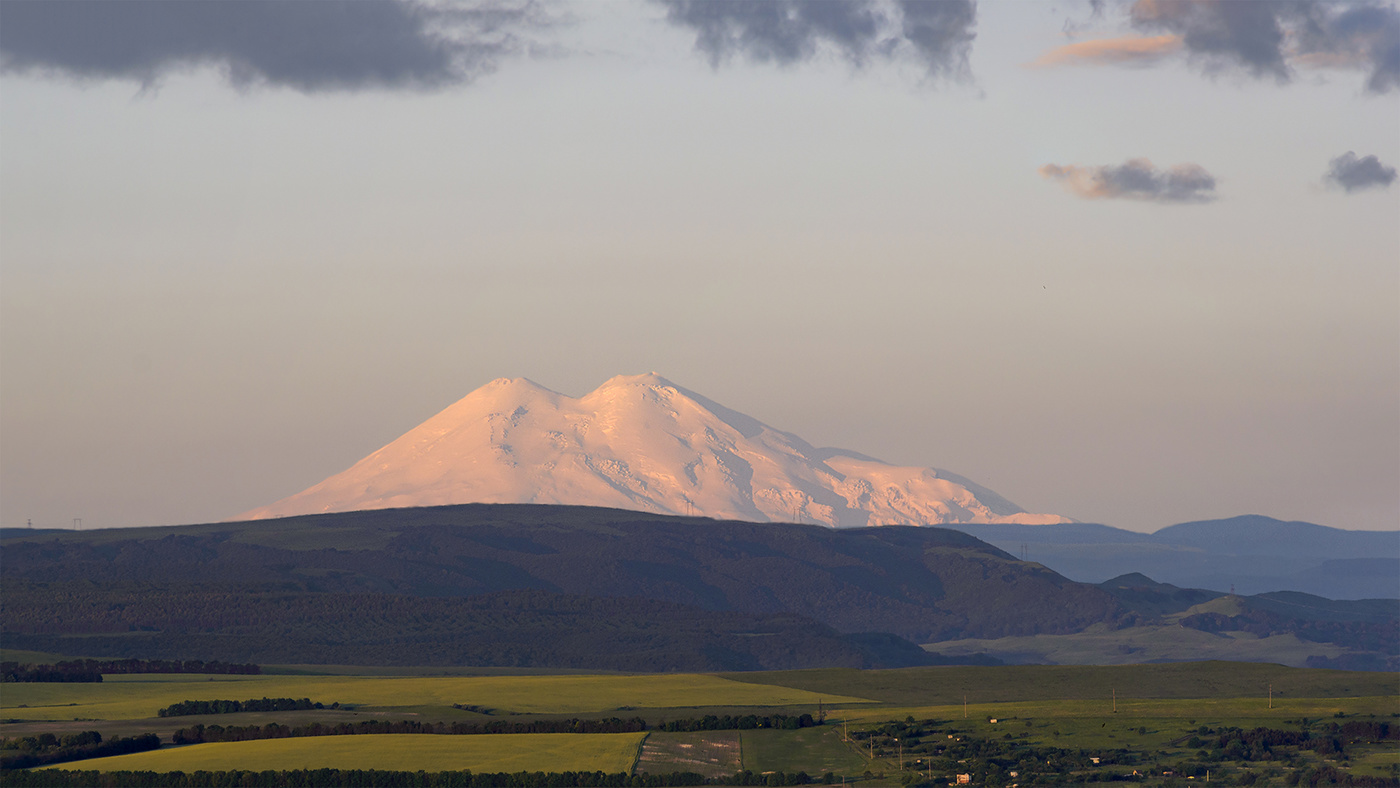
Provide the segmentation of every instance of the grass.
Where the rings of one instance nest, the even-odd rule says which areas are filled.
[[[688,708],[718,705],[756,707],[816,705],[820,696],[807,690],[741,682],[704,674],[515,676],[378,677],[266,675],[254,676],[193,676],[185,673],[108,676],[102,683],[25,683],[8,685],[0,699],[0,717],[25,720],[130,719],[154,717],[159,709],[184,700],[307,697],[328,706],[335,702],[362,710],[425,706],[450,707],[454,704],[470,704],[494,709],[501,713],[558,714],[590,714],[628,716],[631,710],[646,708]],[[861,703],[860,698],[823,696],[824,702]]]
[[[1007,732],[1020,733],[1025,721],[1089,719],[1135,728],[1156,721],[1173,720],[1173,725],[1180,725],[1182,720],[1197,720],[1197,724],[1242,726],[1246,724],[1279,727],[1283,720],[1307,717],[1312,719],[1329,718],[1340,712],[1350,715],[1391,715],[1399,707],[1394,696],[1350,698],[1302,698],[1275,700],[1271,710],[1264,699],[1247,698],[1118,700],[1115,714],[1110,699],[1031,701],[967,705],[965,718],[962,704],[900,707],[848,708],[834,712],[828,720],[846,719],[853,724],[907,718],[942,720],[980,736],[1001,735]]]
[[[1025,665],[989,667],[959,666],[881,670],[828,669],[720,674],[730,679],[805,689],[833,701],[837,695],[858,696],[900,706],[960,705],[966,697],[973,704],[1049,700],[1108,699],[1115,689],[1120,699],[1265,698],[1272,685],[1275,701],[1288,698],[1326,698],[1400,696],[1400,685],[1395,674],[1288,668],[1278,664],[1205,662],[1111,666]]]
[[[52,767],[101,771],[146,770],[159,772],[209,770],[288,770],[321,768],[443,771],[469,769],[476,772],[560,771],[576,770],[614,773],[630,771],[644,733],[620,734],[531,734],[488,736],[411,735],[333,736],[201,744],[90,760]]]
[[[1400,766],[1400,749],[1393,746],[1384,746],[1362,750],[1351,758],[1351,768],[1348,770],[1357,775],[1381,777],[1392,777],[1395,773],[1395,769]]]
[[[652,732],[647,738],[637,765],[637,771],[658,774],[680,771],[697,773],[707,777],[718,777],[731,775],[741,770],[741,753],[739,731],[683,732]]]
[[[349,550],[369,550],[382,549],[398,535],[397,531],[371,529],[363,527],[328,527],[304,529],[248,528],[240,530],[229,541],[289,550],[313,550],[326,549]]]
[[[840,727],[829,725],[797,730],[748,730],[741,733],[743,767],[754,772],[777,771],[791,772],[806,771],[811,775],[817,776],[826,771],[845,774],[859,774],[867,768],[868,760],[858,755],[842,741]]]
[[[11,661],[32,664],[51,664],[73,658],[66,656],[48,652],[33,651],[16,649],[0,648],[0,661]]]
[[[1040,635],[991,639],[971,639],[925,644],[926,649],[950,656],[962,656],[983,653],[1011,662],[1083,665],[1115,665],[1158,661],[1215,660],[1275,662],[1302,668],[1310,655],[1335,657],[1347,651],[1338,646],[1301,640],[1291,633],[1261,638],[1243,632],[1214,634],[1173,625],[1138,627],[1114,631],[1086,632],[1069,635]]]
[[[627,771],[641,749],[640,771],[695,770],[716,776],[740,770],[860,774],[867,769],[893,775],[897,750],[885,724],[893,720],[935,720],[936,742],[951,734],[1061,748],[1113,751],[1124,747],[1170,764],[1197,758],[1185,742],[1199,726],[1295,729],[1300,718],[1327,722],[1341,717],[1394,720],[1400,703],[1396,675],[1291,669],[1276,665],[1207,662],[1103,667],[1069,666],[944,667],[878,671],[822,670],[735,674],[574,675],[422,675],[386,674],[373,668],[358,676],[338,673],[237,676],[162,674],[111,676],[96,684],[9,684],[0,695],[4,717],[36,720],[0,726],[0,736],[96,729],[127,736],[148,730],[166,733],[191,724],[305,723],[310,721],[500,719],[510,714],[679,719],[741,708],[791,713],[825,707],[828,725],[809,729],[658,733],[607,735],[408,736],[402,735],[323,737],[198,745],[91,761],[67,768],[145,770],[355,768],[497,771],[576,770]],[[304,697],[349,709],[150,719],[159,708],[181,700],[265,697]],[[1393,749],[1357,746],[1341,766],[1352,773],[1388,776],[1400,757]],[[842,740],[842,718],[867,747],[871,729],[881,729],[873,762]],[[490,717],[451,707],[455,703],[492,709]]]

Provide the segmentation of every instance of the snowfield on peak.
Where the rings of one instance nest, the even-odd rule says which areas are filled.
[[[493,380],[346,470],[298,494],[239,516],[240,520],[332,512],[471,503],[528,503],[596,506],[723,519],[814,523],[835,526],[1001,523],[1042,524],[1071,521],[1058,515],[1028,513],[1001,497],[961,477],[933,468],[893,466],[854,452],[815,448],[800,438],[725,407],[654,374],[614,377],[584,397],[571,398],[522,378]]]

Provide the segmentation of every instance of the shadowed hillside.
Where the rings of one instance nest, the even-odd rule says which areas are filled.
[[[727,522],[591,508],[509,505],[468,505],[436,508],[370,511],[253,522],[86,532],[20,534],[5,541],[3,625],[7,646],[96,656],[207,657],[255,661],[521,665],[649,670],[747,669],[827,665],[892,666],[937,662],[912,644],[941,637],[1075,632],[1095,623],[1115,627],[1126,613],[1110,594],[1027,564],[955,530],[895,527],[842,531],[816,526]]]

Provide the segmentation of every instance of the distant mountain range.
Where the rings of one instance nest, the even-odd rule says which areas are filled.
[[[242,520],[337,512],[474,503],[554,504],[628,509],[642,512],[756,522],[799,522],[841,527],[876,525],[953,525],[1015,556],[1038,561],[1070,578],[1094,584],[1133,571],[1176,586],[1246,594],[1294,590],[1335,599],[1400,598],[1400,532],[1358,532],[1256,516],[1179,524],[1146,534],[1024,511],[1003,497],[956,474],[933,468],[892,466],[854,451],[815,447],[795,435],[778,430],[654,374],[614,377],[586,396],[571,398],[522,378],[494,380],[347,469],[298,494],[241,515]]]
[[[612,507],[655,513],[754,521],[800,522],[835,526],[1069,522],[1069,517],[1028,513],[993,492],[955,474],[934,468],[894,466],[850,450],[819,448],[653,374],[615,377],[584,397],[571,398],[522,378],[494,380],[344,471],[296,495],[239,516],[243,520],[317,513],[469,503],[528,503]]]
[[[1072,579],[1096,584],[1127,572],[1137,572],[1163,583],[1247,595],[1284,591],[1301,592],[1334,599],[1400,599],[1400,531],[1351,531],[1302,522],[1286,522],[1254,514],[1226,519],[1183,523],[1146,534],[1095,524],[1073,523],[1036,526],[1009,524],[962,524],[955,527],[1017,556],[1037,561]]]

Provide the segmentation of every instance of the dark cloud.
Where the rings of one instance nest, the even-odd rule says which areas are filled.
[[[168,73],[208,65],[222,68],[235,85],[265,84],[285,86],[305,92],[375,88],[430,88],[466,82],[494,70],[502,58],[525,49],[521,34],[550,24],[549,14],[533,3],[432,6],[406,0],[322,0],[318,2],[242,2],[235,0],[5,0],[0,3],[0,68],[7,72],[40,73],[83,79],[133,79],[149,86]]]
[[[695,47],[716,67],[736,57],[754,62],[790,65],[809,60],[825,49],[833,50],[856,66],[864,65],[871,56],[892,57],[901,52],[912,54],[932,76],[965,77],[977,17],[973,0],[771,0],[657,0],[667,8],[667,21],[696,33]]]
[[[1300,38],[1300,60],[1316,58],[1320,64],[1359,67],[1370,71],[1366,87],[1372,93],[1385,93],[1400,87],[1400,12],[1395,7],[1360,5],[1337,10],[1325,7],[1320,19],[1305,27]]]
[[[931,75],[940,76],[965,77],[969,74],[968,62],[972,43],[975,38],[976,8],[972,0],[903,0],[900,4],[903,12],[902,29],[904,38],[910,42]]]
[[[1283,53],[1284,34],[1282,17],[1295,15],[1299,7],[1296,3],[1272,2],[1268,0],[1138,0],[1131,8],[1133,25],[1145,30],[1170,32],[1181,36],[1187,51],[1201,60],[1213,71],[1231,67],[1241,67],[1257,77],[1271,76],[1281,81],[1287,81],[1291,75]]]
[[[822,41],[834,45],[852,62],[861,63],[875,44],[883,21],[876,6],[868,0],[831,0],[824,2],[801,2],[797,0],[772,0],[765,2],[750,0],[661,0],[668,10],[667,18],[670,23],[696,30],[696,46],[716,67],[737,54],[757,62],[774,62],[785,66],[813,57]]]
[[[1187,53],[1213,74],[1239,68],[1253,76],[1287,82],[1293,78],[1292,64],[1361,68],[1370,71],[1366,89],[1379,94],[1400,87],[1400,14],[1394,7],[1366,2],[1327,2],[1312,0],[1135,0],[1130,11],[1132,22],[1140,30],[1179,35]]]
[[[1349,151],[1338,157],[1332,159],[1324,180],[1341,188],[1349,193],[1370,188],[1388,188],[1397,178],[1396,168],[1382,164],[1374,154],[1358,158],[1354,152]]]
[[[1061,182],[1066,189],[1077,196],[1087,199],[1106,199],[1121,198],[1160,203],[1203,203],[1215,200],[1215,178],[1199,165],[1190,163],[1179,164],[1165,170],[1158,170],[1148,159],[1130,159],[1122,165],[1090,166],[1049,164],[1040,168],[1040,175]]]

